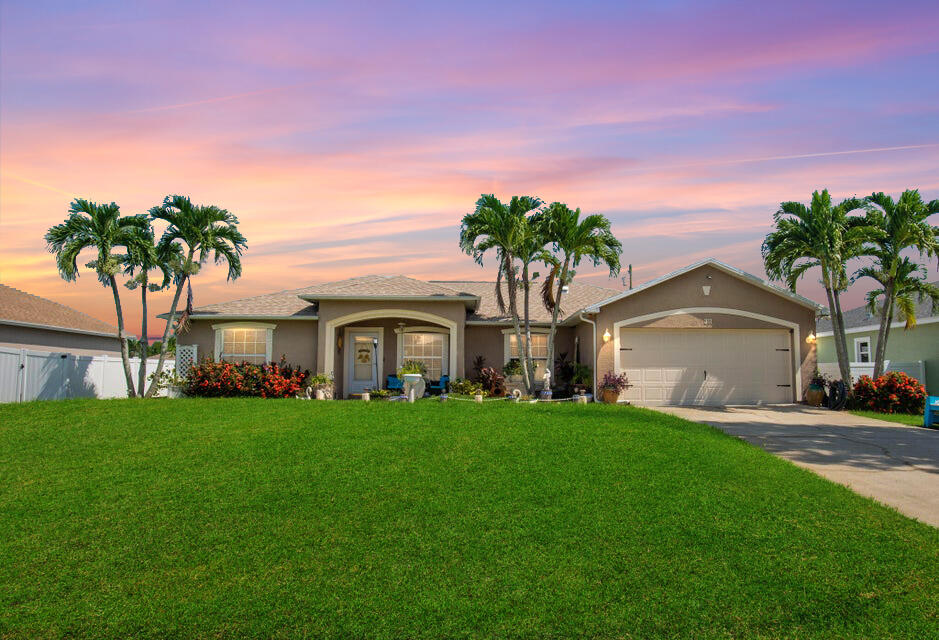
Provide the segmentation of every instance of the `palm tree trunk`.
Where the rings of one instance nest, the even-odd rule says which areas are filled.
[[[874,379],[880,377],[884,371],[884,364],[887,336],[891,319],[895,286],[893,278],[889,278],[884,289],[884,300],[875,352],[874,367],[873,375]]]
[[[846,386],[851,386],[850,366],[847,357],[845,346],[840,337],[842,333],[842,318],[837,310],[833,290],[828,281],[827,273],[825,279],[824,285],[831,313],[831,317],[834,341],[840,374]]]
[[[127,395],[132,398],[136,396],[132,374],[129,361],[129,352],[127,339],[125,335],[123,313],[116,281],[114,277],[110,275],[109,280],[115,303],[121,350],[122,361],[127,385]]]
[[[139,342],[140,356],[141,360],[139,365],[138,380],[138,387],[140,393],[144,393],[146,389],[146,370],[148,351],[148,320],[147,316],[148,312],[147,295],[147,278],[144,276],[141,286],[142,319],[141,334]]]
[[[193,258],[195,252],[191,248],[187,259],[183,264],[184,275],[181,277],[174,295],[171,307],[166,323],[162,339],[159,358],[157,364],[154,374],[154,379],[151,383],[146,393],[146,397],[152,397],[155,393],[157,389],[157,381],[161,374],[167,351],[169,338],[175,321],[175,315],[182,290],[188,279],[189,275],[188,271],[191,266]]]
[[[836,288],[832,288],[832,295],[834,302],[835,310],[838,321],[838,339],[840,343],[842,352],[845,358],[846,368],[849,377],[846,384],[850,386],[850,353],[848,350],[846,338],[846,331],[844,323],[844,319],[840,299],[840,291]]]
[[[525,346],[524,344],[525,358],[525,362],[524,366],[527,368],[530,385],[528,389],[529,395],[533,395],[535,390],[535,375],[533,359],[533,352],[531,342],[530,309],[530,287],[529,266],[526,262],[523,267],[524,308]]]
[[[570,258],[566,256],[560,275],[557,293],[554,300],[554,306],[552,310],[552,316],[548,342],[548,366],[552,372],[552,381],[553,383],[555,344],[555,339],[560,310],[560,304],[564,285],[566,281],[569,266]]]
[[[526,390],[530,389],[531,383],[527,368],[524,363],[524,351],[522,348],[522,337],[521,328],[517,305],[515,273],[514,267],[511,263],[511,256],[505,258],[505,265],[504,267],[506,274],[510,314],[512,319],[520,361],[522,363],[523,379]]]

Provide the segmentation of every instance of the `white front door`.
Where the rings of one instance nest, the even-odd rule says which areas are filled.
[[[641,405],[711,405],[785,403],[793,402],[791,338],[788,330],[654,329],[638,329],[622,328],[620,339],[619,365],[631,384],[622,398]]]
[[[350,329],[346,331],[345,387],[346,395],[360,393],[367,389],[375,389],[380,387],[381,349],[381,331],[373,329]]]

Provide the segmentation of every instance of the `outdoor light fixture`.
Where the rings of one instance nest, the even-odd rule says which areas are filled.
[[[814,344],[817,342],[817,338],[815,334],[814,333],[810,333],[805,339],[806,343],[810,344]]]
[[[337,347],[339,351],[341,351],[343,347],[343,339],[342,335],[340,335],[337,340]]]
[[[602,338],[604,342],[609,342],[610,338],[611,340],[611,335],[609,329],[605,330],[603,335]]]

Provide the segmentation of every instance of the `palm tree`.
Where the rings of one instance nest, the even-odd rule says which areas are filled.
[[[129,250],[124,260],[124,273],[131,278],[124,284],[129,290],[140,289],[142,313],[141,326],[141,338],[133,342],[140,355],[138,375],[138,389],[142,395],[146,389],[146,367],[149,354],[148,329],[148,306],[147,293],[167,289],[173,277],[171,264],[175,263],[171,258],[179,255],[179,245],[172,245],[170,255],[158,255],[155,245],[155,237],[149,218],[147,218],[147,228],[140,230],[139,246],[138,250]],[[157,268],[163,276],[159,284],[150,282],[149,272]]]
[[[610,276],[616,276],[620,270],[621,242],[611,233],[611,223],[605,216],[598,214],[589,215],[581,219],[581,209],[572,210],[565,204],[556,201],[549,206],[541,217],[544,233],[556,252],[546,263],[550,270],[542,286],[542,299],[545,306],[552,314],[548,346],[548,361],[551,367],[554,361],[556,330],[561,311],[561,298],[576,274],[576,269],[584,258],[589,259],[595,267],[604,264],[609,268]]]
[[[45,235],[48,250],[56,255],[57,267],[62,278],[67,281],[74,281],[79,275],[77,261],[80,254],[88,248],[97,251],[96,259],[85,266],[94,269],[101,284],[112,289],[116,312],[122,359],[129,398],[136,395],[129,361],[128,338],[125,331],[123,314],[116,277],[126,256],[122,254],[116,254],[114,250],[122,248],[131,253],[142,253],[147,251],[140,234],[151,225],[146,215],[122,216],[116,203],[100,204],[83,199],[75,199],[70,203],[68,218],[62,223],[51,227]]]
[[[545,249],[548,239],[540,222],[540,213],[536,213],[531,216],[525,216],[523,226],[516,249],[516,255],[521,265],[520,272],[520,282],[522,286],[523,298],[523,312],[522,317],[524,333],[524,346],[525,356],[521,360],[526,368],[528,377],[532,384],[528,390],[530,394],[534,392],[535,376],[535,369],[533,357],[530,312],[530,295],[532,283],[541,275],[537,272],[531,273],[531,265],[538,263],[544,263],[550,260],[550,252]],[[547,369],[551,370],[549,359]]]
[[[497,277],[495,288],[497,302],[501,313],[510,313],[518,346],[523,344],[517,302],[518,271],[516,263],[516,254],[527,230],[527,214],[541,206],[541,199],[528,196],[514,196],[508,204],[503,203],[492,194],[484,194],[477,200],[474,212],[466,215],[462,219],[460,235],[460,247],[466,254],[471,255],[478,264],[482,265],[484,255],[490,251],[495,251],[498,262]],[[526,388],[530,394],[534,390],[524,350],[519,348]],[[502,280],[505,279],[508,298],[508,305],[502,290]]]
[[[882,192],[874,193],[865,199],[869,206],[868,223],[879,231],[870,254],[875,258],[875,264],[858,275],[874,278],[882,287],[873,299],[882,296],[883,300],[880,310],[881,317],[874,362],[874,378],[882,376],[890,323],[899,300],[898,295],[905,288],[907,297],[915,293],[929,294],[920,285],[925,283],[918,273],[902,254],[906,250],[912,249],[917,251],[921,257],[936,257],[939,253],[939,228],[929,224],[928,218],[939,212],[939,199],[925,204],[917,190],[905,190],[897,201]],[[915,324],[915,305],[913,305],[914,319]]]
[[[863,200],[849,197],[836,206],[832,206],[829,193],[826,189],[821,192],[815,191],[809,206],[796,202],[783,202],[774,216],[775,230],[767,235],[762,246],[762,253],[767,274],[772,279],[783,280],[794,293],[798,280],[811,269],[819,266],[829,306],[840,373],[845,384],[850,384],[851,378],[840,298],[848,283],[846,264],[848,260],[861,254],[865,241],[871,239],[873,232],[863,217],[847,215],[852,211],[863,207]]]
[[[156,380],[161,374],[171,334],[175,329],[175,317],[182,290],[189,280],[212,255],[216,264],[226,263],[228,280],[235,280],[241,275],[242,267],[240,258],[247,245],[246,239],[238,229],[238,220],[234,215],[213,205],[193,205],[188,197],[174,195],[165,197],[163,204],[150,210],[151,218],[166,221],[168,225],[157,245],[157,253],[171,265],[176,288],[161,342],[160,354],[152,383],[147,391],[147,397],[151,397],[157,390]]]

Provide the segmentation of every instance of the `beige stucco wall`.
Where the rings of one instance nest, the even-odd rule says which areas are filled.
[[[257,322],[276,325],[272,335],[272,358],[276,363],[283,356],[289,364],[302,367],[311,371],[315,370],[317,351],[317,322],[308,320],[252,320],[246,319],[245,322]],[[198,359],[214,357],[215,335],[213,325],[240,322],[236,320],[223,320],[219,319],[203,320],[192,320],[188,331],[181,333],[177,339],[178,344],[198,344]]]
[[[316,369],[320,372],[326,372],[326,350],[332,348],[333,360],[332,372],[337,381],[341,381],[341,360],[336,349],[336,338],[340,334],[341,328],[347,324],[356,324],[364,326],[382,326],[381,323],[387,321],[391,327],[397,327],[397,322],[405,322],[411,325],[426,325],[441,324],[429,319],[414,319],[405,317],[395,310],[412,311],[441,317],[456,325],[456,342],[458,355],[456,362],[457,376],[464,376],[464,360],[458,356],[464,351],[466,308],[463,302],[457,301],[358,301],[331,300],[319,302],[318,343],[325,346],[318,351]],[[354,313],[381,313],[379,318],[345,322],[341,319]],[[386,363],[394,363],[394,355],[389,356],[388,351],[389,335],[385,336],[385,355]],[[335,325],[336,334],[331,338],[327,338],[327,326],[330,322]]]
[[[805,338],[815,331],[815,310],[802,305],[742,280],[710,265],[706,265],[660,284],[639,292],[603,307],[597,315],[597,376],[602,377],[604,373],[614,369],[614,341],[602,342],[602,334],[607,330],[614,334],[614,323],[629,318],[675,309],[699,307],[717,307],[746,311],[796,323],[799,327],[799,359],[802,381],[802,388],[797,397],[801,400],[816,363],[815,345],[806,343]],[[704,318],[711,318],[713,328],[727,329],[780,328],[776,325],[738,316],[708,313],[704,314],[685,314],[658,319],[644,325],[671,328],[705,328]],[[702,287],[711,286],[710,295],[704,295]]]
[[[117,336],[100,336],[37,328],[0,324],[0,346],[31,349],[43,351],[66,352],[78,355],[97,355],[101,354],[114,355],[120,355],[120,342]]]
[[[476,325],[471,325],[466,327],[466,348],[464,356],[464,362],[465,372],[470,376],[473,371],[473,361],[477,355],[483,355],[486,359],[486,365],[501,370],[506,360],[505,355],[504,330],[514,330],[512,326]],[[566,353],[569,360],[574,358],[574,343],[575,327],[559,326],[557,330],[555,341],[555,358]],[[590,343],[589,338],[586,343],[582,342],[582,352],[589,349]],[[537,330],[541,331],[546,328],[540,325]]]

